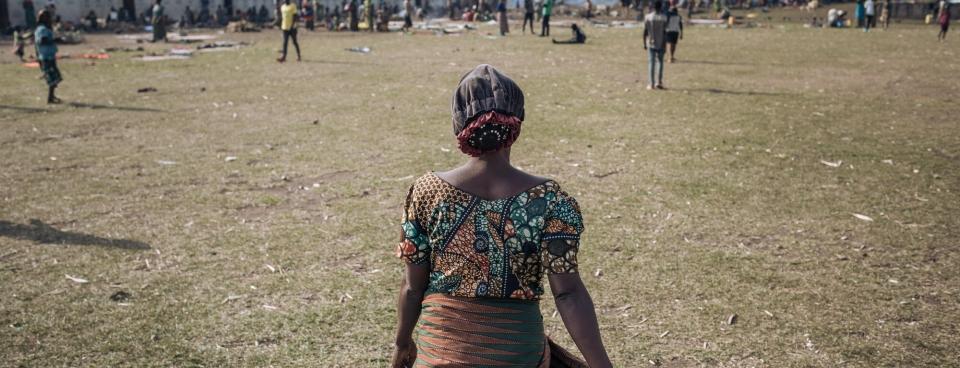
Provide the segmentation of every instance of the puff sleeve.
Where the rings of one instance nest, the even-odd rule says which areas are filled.
[[[396,251],[397,256],[403,261],[408,264],[422,265],[427,264],[430,259],[431,248],[429,238],[418,216],[419,211],[417,209],[419,202],[416,189],[416,183],[410,189],[406,198],[404,208],[401,227],[401,238]]]
[[[578,273],[577,255],[579,248],[580,236],[584,229],[582,216],[577,201],[566,193],[558,190],[554,203],[550,206],[545,221],[545,228],[541,238],[542,246],[541,259],[543,267],[547,274]]]

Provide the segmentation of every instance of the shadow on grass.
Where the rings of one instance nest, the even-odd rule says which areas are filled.
[[[96,110],[100,109],[104,109],[124,111],[149,112],[165,112],[162,110],[151,108],[132,107],[118,106],[104,105],[88,103],[76,102],[71,102],[67,104],[72,107],[79,108],[87,108]]]
[[[717,65],[736,66],[751,66],[756,65],[751,63],[737,63],[716,61],[704,60],[694,60],[678,59],[676,63],[689,64]]]
[[[87,234],[63,231],[55,228],[37,219],[31,219],[29,225],[23,224],[18,224],[6,221],[0,220],[0,237],[6,237],[24,240],[29,240],[43,244],[59,244],[92,245],[125,249],[145,250],[150,248],[149,244],[138,241],[122,239],[110,239]]]
[[[30,113],[40,113],[50,111],[50,110],[42,108],[26,107],[18,106],[4,105],[0,105],[0,109],[5,109],[23,112]]]
[[[123,111],[146,112],[164,112],[164,110],[150,108],[115,106],[76,102],[70,102],[66,105],[76,108],[87,108],[96,110],[101,109],[106,109]],[[51,112],[55,110],[45,108],[27,107],[22,106],[0,105],[0,110],[5,109],[28,113],[36,113]]]
[[[715,94],[741,95],[746,96],[786,96],[786,93],[768,92],[744,91],[738,91],[726,90],[714,88],[707,88],[705,89],[686,89],[686,91],[693,92],[699,92]]]
[[[380,65],[373,62],[366,62],[346,61],[324,60],[309,60],[305,59],[301,61],[304,63],[328,64],[345,65]]]

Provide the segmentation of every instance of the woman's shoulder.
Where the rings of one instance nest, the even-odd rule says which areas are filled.
[[[541,185],[545,194],[549,194],[549,198],[553,199],[553,201],[567,201],[574,200],[573,196],[556,180],[549,178],[545,178]]]
[[[414,180],[412,186],[414,188],[430,187],[438,184],[442,184],[442,180],[434,171],[430,171],[421,175]]]
[[[411,198],[422,200],[424,199],[435,198],[441,195],[445,192],[455,189],[433,172],[428,172],[414,179],[409,191]]]

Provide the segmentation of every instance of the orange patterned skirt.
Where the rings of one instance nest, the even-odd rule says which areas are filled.
[[[424,299],[419,323],[416,330],[417,358],[413,367],[491,367],[544,368],[587,367],[581,361],[547,339],[544,333],[543,321],[538,302],[511,299],[454,297],[444,294],[431,294]]]

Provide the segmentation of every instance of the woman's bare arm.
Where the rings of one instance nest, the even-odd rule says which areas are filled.
[[[554,296],[556,305],[566,328],[584,357],[589,367],[594,368],[612,368],[612,364],[603,345],[593,302],[578,273],[570,273],[566,274],[549,274],[549,283]]]
[[[412,340],[412,333],[420,315],[422,302],[428,283],[429,271],[428,267],[407,264],[405,270],[405,274],[400,288],[398,300],[398,328],[395,342],[394,367],[402,367],[404,363],[412,364],[412,361],[404,362],[411,354],[415,357],[415,347]]]

